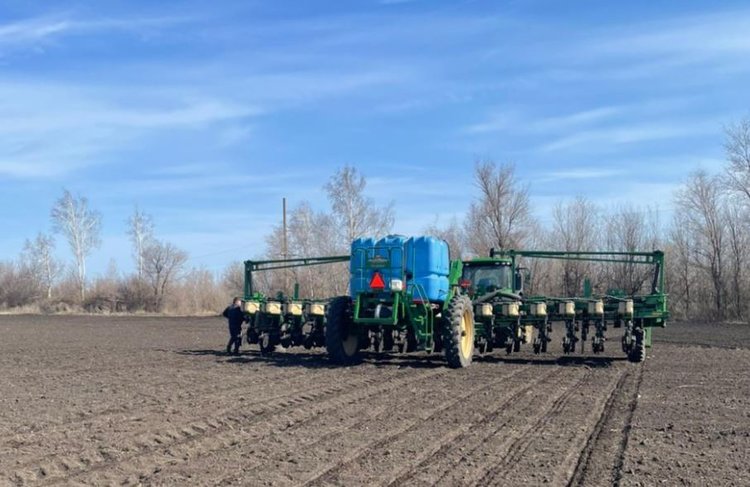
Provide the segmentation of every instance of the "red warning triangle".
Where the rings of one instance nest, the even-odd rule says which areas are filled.
[[[369,284],[370,288],[374,290],[383,290],[385,287],[385,283],[380,273],[376,271],[373,275]]]

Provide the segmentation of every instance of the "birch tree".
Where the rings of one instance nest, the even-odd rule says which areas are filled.
[[[394,212],[392,203],[386,206],[377,206],[372,198],[365,195],[365,191],[367,184],[365,177],[355,168],[351,166],[345,166],[337,171],[324,186],[331,208],[331,215],[334,231],[338,232],[338,251],[347,251],[352,240],[364,236],[374,236],[387,234],[392,228],[394,221]]]
[[[54,257],[55,242],[52,236],[41,233],[40,232],[34,240],[26,240],[24,247],[25,261],[26,259],[34,274],[40,281],[44,289],[47,300],[52,299],[52,290],[63,269],[63,265]]]
[[[140,210],[136,204],[133,214],[129,218],[127,222],[128,226],[127,232],[133,246],[133,255],[135,260],[138,280],[142,280],[144,275],[145,255],[146,249],[153,239],[154,226],[153,221],[151,216]]]
[[[75,259],[77,284],[79,288],[81,302],[85,301],[86,285],[86,260],[93,250],[100,246],[101,217],[100,213],[89,208],[88,200],[81,196],[76,197],[66,189],[62,197],[58,199],[51,211],[51,217],[54,230],[64,236],[67,240]]]

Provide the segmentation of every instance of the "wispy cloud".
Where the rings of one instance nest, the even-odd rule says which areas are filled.
[[[24,19],[0,25],[0,49],[28,45],[34,45],[42,41],[66,35],[77,34],[96,33],[102,31],[121,31],[142,33],[147,30],[164,28],[191,21],[191,17],[179,16],[116,18],[75,18],[65,14]]]
[[[0,174],[20,178],[45,178],[56,177],[87,166],[100,163],[110,155],[143,136],[152,134],[156,131],[207,126],[229,120],[234,120],[257,116],[260,112],[257,108],[226,99],[218,99],[211,96],[187,96],[177,93],[166,99],[162,97],[160,106],[123,98],[119,93],[85,88],[79,85],[27,83],[7,83],[0,83],[0,112],[4,115],[0,121]]]
[[[560,116],[543,116],[535,119],[524,115],[513,109],[493,115],[487,121],[467,126],[464,131],[470,134],[482,134],[496,132],[510,131],[514,133],[532,133],[555,132],[572,128],[611,118],[623,112],[623,107],[610,106],[598,107]]]
[[[643,122],[625,123],[614,126],[576,131],[571,134],[556,139],[542,146],[541,150],[549,152],[564,150],[572,150],[600,152],[610,150],[614,150],[616,146],[658,140],[671,139],[716,133],[720,125],[715,120],[707,121],[696,121],[664,120],[657,122]]]
[[[624,170],[620,169],[604,168],[574,168],[563,170],[550,172],[541,174],[539,178],[535,179],[536,182],[555,182],[565,180],[580,180],[601,179],[610,178],[627,174]]]

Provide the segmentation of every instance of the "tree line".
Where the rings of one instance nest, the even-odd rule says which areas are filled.
[[[725,129],[725,168],[717,175],[701,170],[691,173],[674,194],[674,210],[669,221],[663,221],[658,208],[633,203],[604,208],[581,196],[559,202],[544,221],[534,216],[529,184],[519,179],[514,164],[483,160],[475,162],[473,195],[463,218],[426,225],[422,232],[448,241],[453,259],[488,255],[490,249],[543,249],[567,251],[609,251],[664,250],[667,257],[666,276],[672,314],[679,318],[715,320],[746,320],[748,312],[746,298],[750,293],[750,277],[746,271],[750,257],[750,117]],[[0,262],[0,308],[36,307],[50,311],[69,309],[194,313],[217,310],[233,295],[242,295],[244,278],[242,261],[235,261],[218,273],[190,265],[186,251],[156,236],[153,218],[136,206],[124,227],[132,245],[134,270],[131,274],[120,274],[113,259],[106,273],[90,280],[87,275],[86,260],[101,244],[101,214],[90,207],[88,200],[65,190],[50,211],[51,233],[42,233],[26,241],[18,259]],[[394,204],[378,205],[366,194],[367,180],[354,166],[338,169],[323,186],[327,207],[319,210],[305,200],[290,209],[286,234],[280,222],[266,236],[264,258],[274,259],[348,254],[351,241],[359,237],[387,235],[395,224]],[[527,293],[555,296],[581,295],[586,278],[598,293],[618,289],[630,294],[648,291],[653,271],[648,266],[529,259],[522,263],[527,270]],[[307,267],[258,273],[254,282],[266,294],[291,293],[295,281],[304,297],[322,299],[347,293],[348,265],[342,263],[320,267]],[[55,257],[56,235],[70,247],[71,262],[61,262]]]

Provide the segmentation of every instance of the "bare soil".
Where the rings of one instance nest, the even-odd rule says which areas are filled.
[[[296,350],[264,358],[246,344],[240,357],[224,355],[226,325],[218,318],[82,317],[65,316],[0,316],[0,486],[77,484],[158,485],[634,485],[750,485],[750,326],[683,323],[659,331],[645,364],[630,364],[619,350],[619,330],[610,329],[606,354],[562,357],[559,329],[549,354],[537,357],[526,351],[507,357],[503,351],[479,360],[466,370],[448,370],[440,356],[366,356],[363,364],[347,368],[331,367],[322,353]]]

